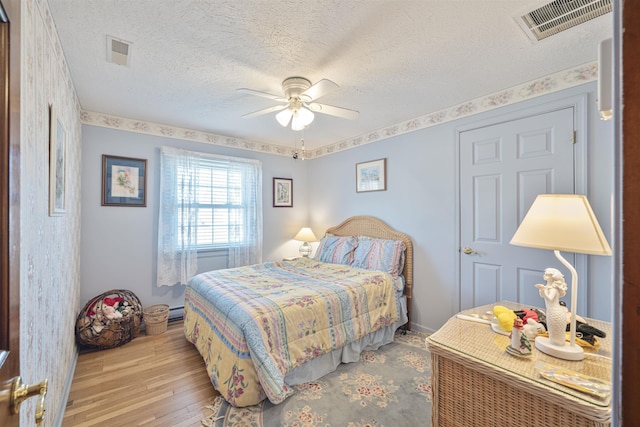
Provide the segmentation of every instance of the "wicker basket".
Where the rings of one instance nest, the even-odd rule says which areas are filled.
[[[156,304],[148,307],[144,308],[143,312],[146,334],[149,335],[155,335],[164,333],[167,329],[169,312],[169,305],[165,304]]]
[[[104,349],[116,347],[126,343],[138,336],[142,317],[142,305],[139,299],[132,291],[116,289],[106,292],[89,300],[79,314],[76,323],[76,341],[83,346]],[[115,314],[105,314],[103,310],[105,304],[115,308]]]

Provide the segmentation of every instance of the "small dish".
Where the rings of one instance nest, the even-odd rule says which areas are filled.
[[[499,323],[497,318],[493,317],[491,320],[491,329],[496,333],[503,335],[509,336],[510,332],[505,330]]]

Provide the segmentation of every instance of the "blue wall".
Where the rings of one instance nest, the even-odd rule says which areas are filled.
[[[310,214],[312,227],[316,233],[353,215],[371,215],[379,218],[395,228],[410,235],[414,243],[414,265],[413,324],[416,329],[430,331],[437,329],[451,316],[459,310],[458,284],[459,272],[457,153],[457,131],[556,108],[576,98],[586,99],[583,121],[587,123],[587,163],[584,167],[577,165],[577,173],[589,172],[585,181],[586,193],[605,233],[611,244],[611,210],[613,193],[613,156],[612,123],[599,120],[595,105],[596,83],[584,85],[521,103],[410,133],[317,159],[310,163]],[[592,256],[589,260],[589,282],[582,281],[580,291],[587,303],[578,307],[579,313],[585,316],[611,321],[613,258]],[[355,193],[355,163],[387,157],[387,192]]]
[[[599,121],[595,105],[596,83],[590,83],[538,98],[311,160],[295,161],[291,158],[92,126],[83,125],[82,220],[82,300],[114,288],[126,288],[135,292],[147,306],[158,302],[181,307],[184,287],[156,288],[154,284],[158,186],[158,146],[170,145],[196,150],[259,159],[263,163],[264,243],[264,261],[297,255],[299,243],[291,239],[301,226],[310,225],[319,238],[328,227],[354,215],[372,215],[410,236],[414,243],[414,291],[413,320],[416,330],[434,331],[459,309],[458,294],[458,253],[457,130],[477,124],[499,121],[506,117],[546,110],[563,103],[566,99],[584,96],[587,100],[584,119],[587,123],[587,194],[610,243],[613,188],[613,146],[611,122]],[[107,154],[148,159],[149,177],[146,208],[100,206],[101,154]],[[610,321],[612,298],[612,258],[589,257],[590,285],[582,283],[581,292],[587,292],[587,305],[579,310],[582,315]],[[387,157],[387,192],[355,193],[355,163]],[[271,177],[290,177],[294,179],[294,208],[271,208]]]
[[[83,141],[81,263],[81,298],[83,306],[87,300],[108,290],[121,288],[133,291],[141,300],[144,306],[161,303],[176,307],[183,305],[184,286],[164,287],[155,287],[156,269],[157,223],[159,192],[159,147],[166,145],[197,151],[256,159],[262,162],[263,174],[264,260],[272,260],[287,256],[298,255],[299,242],[294,241],[293,237],[301,227],[308,225],[308,161],[296,160],[292,158],[175,139],[159,137],[114,129],[83,125],[82,132]],[[102,154],[147,159],[147,207],[129,207],[101,206]],[[272,208],[272,181],[272,177],[293,178],[293,208]],[[205,271],[209,267],[226,267],[226,253],[220,254],[208,254],[199,263],[199,271]]]

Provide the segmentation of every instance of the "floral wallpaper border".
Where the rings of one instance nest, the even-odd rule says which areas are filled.
[[[307,152],[307,158],[316,158],[418,130],[501,107],[597,80],[598,68],[597,61],[566,70],[451,107],[370,132],[366,134],[336,142]],[[257,142],[221,135],[131,119],[83,110],[81,114],[81,123],[92,125],[173,138],[200,142],[260,152],[286,156],[291,154],[292,147]]]

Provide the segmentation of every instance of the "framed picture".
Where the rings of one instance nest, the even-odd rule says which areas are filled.
[[[382,191],[386,190],[386,158],[380,159],[356,164],[356,192]]]
[[[293,193],[292,184],[293,180],[285,178],[273,178],[273,207],[293,207]]]
[[[57,114],[56,108],[52,105],[50,108],[49,150],[49,216],[61,216],[65,214],[66,196],[66,133],[64,127]]]
[[[102,155],[102,206],[123,206],[146,207],[146,170],[147,160],[132,158],[107,155]]]

